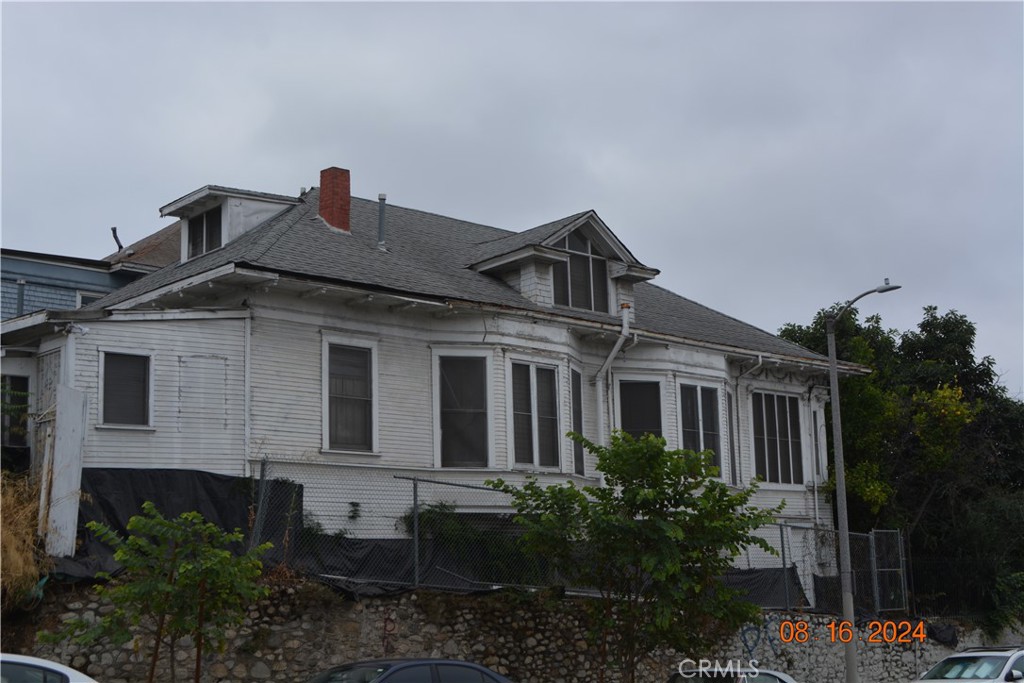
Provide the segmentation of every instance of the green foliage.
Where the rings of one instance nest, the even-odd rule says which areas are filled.
[[[917,329],[901,333],[883,329],[877,316],[858,324],[855,308],[835,324],[838,358],[866,364],[875,369],[871,375],[842,377],[840,387],[851,524],[852,529],[901,528],[908,532],[913,566],[919,568],[914,583],[920,593],[958,593],[969,603],[924,605],[925,609],[964,611],[992,615],[996,623],[1006,611],[1008,579],[1024,571],[1024,535],[1016,532],[1024,519],[1024,404],[998,385],[992,357],[974,358],[975,325],[955,310],[939,315],[937,307],[926,307]],[[809,326],[786,324],[779,335],[822,353],[827,353],[824,314],[821,310]],[[937,567],[959,567],[944,580]],[[957,591],[949,591],[940,581],[957,581]]]
[[[241,555],[234,554],[244,537],[239,530],[228,534],[196,512],[187,512],[174,519],[163,518],[152,502],[143,503],[143,514],[131,517],[128,524],[129,538],[123,539],[103,523],[91,522],[87,526],[102,541],[114,548],[114,557],[125,569],[120,577],[96,590],[114,606],[114,610],[91,623],[80,620],[69,622],[57,638],[71,637],[78,643],[88,643],[104,637],[119,645],[135,639],[140,629],[147,629],[153,638],[148,681],[153,682],[161,645],[165,638],[172,645],[188,635],[196,647],[195,682],[200,680],[202,651],[211,647],[222,650],[226,643],[225,630],[241,623],[249,603],[267,594],[268,588],[257,584],[263,567],[259,557],[270,548],[270,544],[260,545]]]
[[[623,432],[614,432],[610,447],[597,445],[576,434],[569,435],[597,456],[598,468],[605,476],[606,485],[578,488],[572,483],[542,487],[533,479],[518,487],[497,479],[487,484],[512,496],[526,547],[550,561],[569,586],[595,588],[602,598],[589,606],[594,627],[591,637],[614,654],[627,682],[633,682],[639,659],[661,645],[694,655],[708,653],[741,625],[754,619],[760,611],[719,581],[745,547],[754,545],[773,553],[771,546],[753,532],[771,521],[781,508],[762,510],[748,505],[756,486],[734,492],[717,479],[711,453],[666,449],[664,440],[648,434],[638,440]]]
[[[1020,633],[1024,633],[1024,577],[1024,571],[1000,576],[996,581],[993,597],[994,607],[983,623],[983,628],[989,636],[995,638],[999,636],[1001,631],[1006,628],[1014,628]]]
[[[445,549],[448,554],[459,561],[459,572],[487,583],[503,583],[519,585],[536,585],[544,582],[545,569],[543,560],[532,553],[525,552],[517,540],[513,523],[504,516],[492,515],[486,520],[471,520],[457,512],[453,503],[434,502],[423,506],[416,511],[411,510],[400,518],[404,529],[410,537],[414,535],[414,521],[418,515],[419,553],[425,554],[429,545]]]

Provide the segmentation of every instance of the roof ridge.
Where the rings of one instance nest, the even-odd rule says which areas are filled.
[[[418,214],[436,217],[447,221],[460,223],[468,225],[496,230],[507,233],[511,235],[520,234],[511,230],[487,224],[475,222],[443,215],[435,212],[412,208],[398,204],[387,202],[386,206],[389,208],[396,208]],[[367,202],[371,204],[377,204],[379,200],[373,200],[353,195],[351,199]],[[308,194],[315,192],[319,193],[319,187],[313,187]],[[501,239],[509,235],[504,235],[494,239]]]

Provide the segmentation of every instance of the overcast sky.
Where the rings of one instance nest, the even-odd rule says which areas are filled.
[[[787,322],[808,323],[818,309],[852,297],[890,278],[904,289],[860,301],[861,315],[880,313],[886,328],[914,329],[927,305],[960,311],[978,326],[977,355],[993,355],[1009,393],[1021,397],[1024,356],[1024,16],[1022,3],[833,3],[205,4],[22,4],[2,3],[2,245],[13,248],[101,259],[115,248],[108,228],[116,225],[126,245],[166,225],[158,207],[208,183],[291,195],[318,183],[320,169],[333,165],[352,169],[353,194],[370,199],[385,191],[391,203],[519,231],[586,209],[594,209],[641,261],[662,271],[657,284],[772,332]]]

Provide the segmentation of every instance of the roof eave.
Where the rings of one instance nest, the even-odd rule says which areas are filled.
[[[539,245],[530,245],[520,249],[475,263],[470,267],[475,271],[483,273],[499,270],[503,270],[518,265],[523,262],[532,260],[543,263],[549,263],[564,262],[568,260],[568,255],[557,250]]]
[[[172,216],[180,218],[188,217],[191,213],[189,209],[200,203],[209,203],[214,199],[222,197],[235,197],[285,205],[296,205],[300,202],[299,198],[246,191],[214,185],[206,185],[160,208],[160,217]]]

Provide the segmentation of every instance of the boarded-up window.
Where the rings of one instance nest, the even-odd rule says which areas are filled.
[[[329,352],[329,445],[332,449],[369,451],[373,449],[372,409],[373,403],[371,368],[371,349],[338,345],[331,345]]]
[[[149,425],[149,356],[115,353],[104,353],[103,386],[103,424]]]
[[[620,381],[619,386],[621,429],[637,439],[648,433],[658,436],[662,436],[661,408],[660,401],[660,383],[651,381]]]
[[[798,398],[761,392],[754,392],[752,397],[755,474],[766,482],[789,484],[803,484],[803,470]]]
[[[179,356],[178,415],[178,431],[185,431],[226,429],[228,425],[227,384],[227,358],[220,356],[208,355]]]
[[[440,390],[441,464],[445,467],[486,467],[488,463],[488,423],[487,398],[486,359],[479,357],[448,356],[439,358]]]

